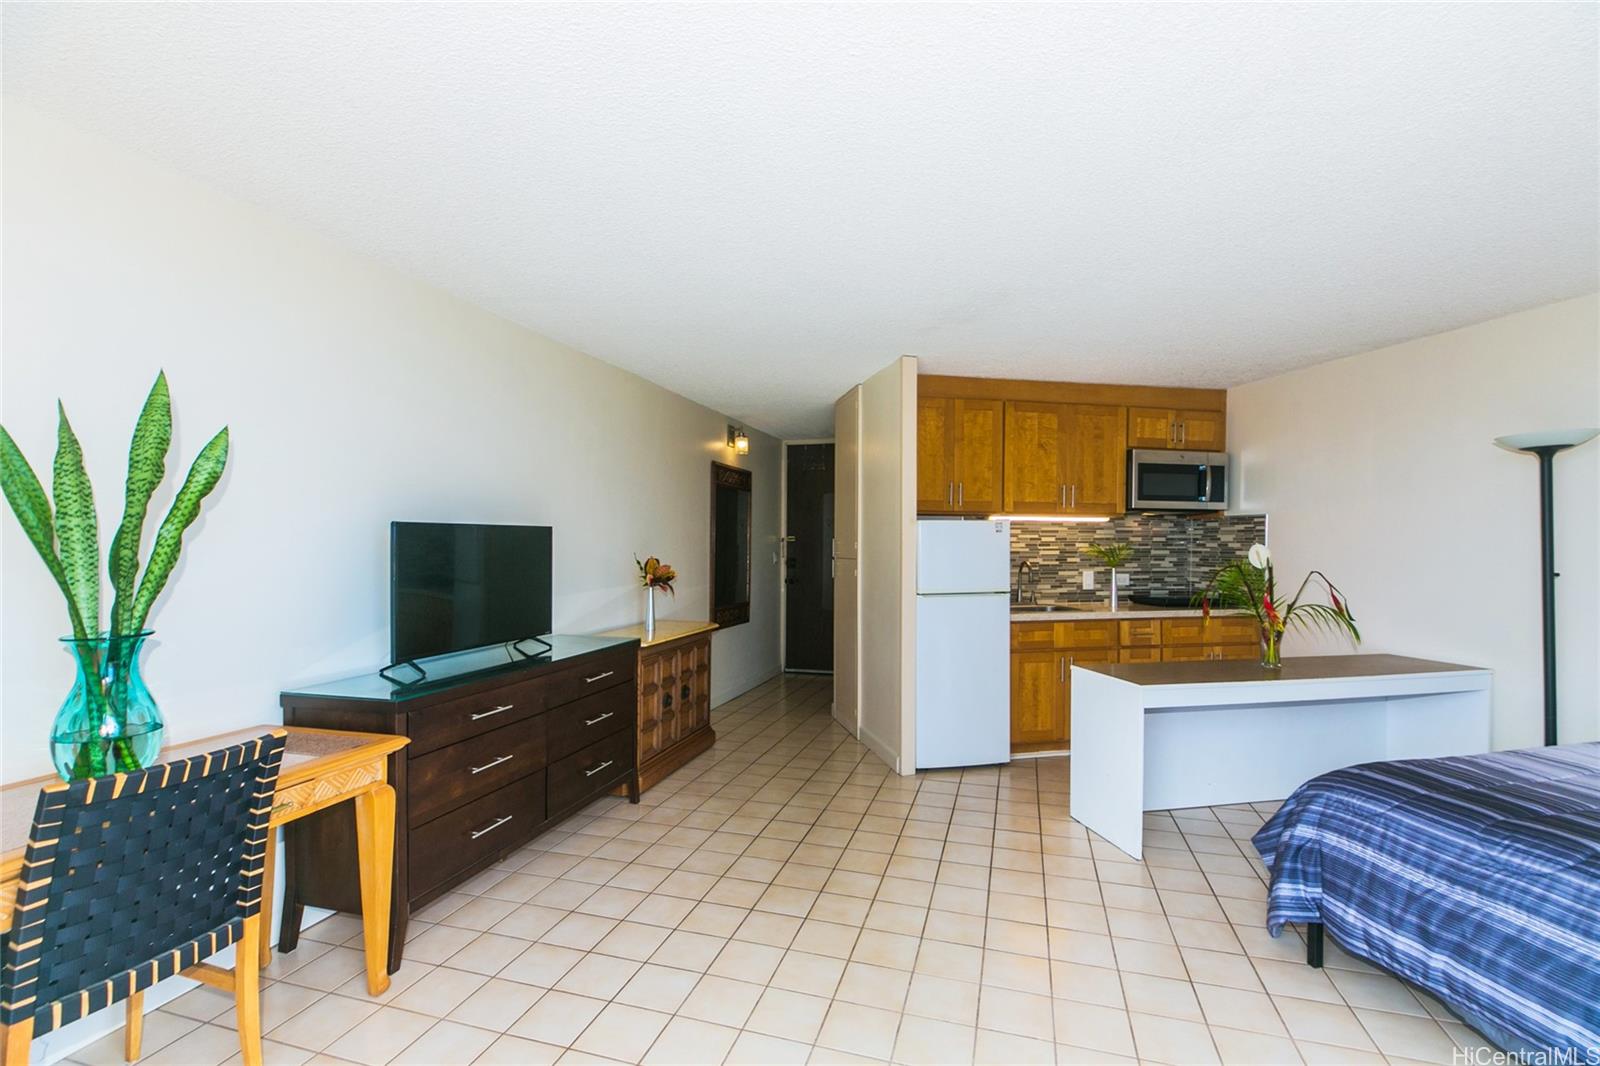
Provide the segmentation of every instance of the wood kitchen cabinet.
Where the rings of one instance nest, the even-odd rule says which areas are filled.
[[[1062,679],[1062,654],[1053,650],[1039,651],[1012,651],[1010,664],[1011,686],[1011,745],[1013,751],[1064,746],[1068,731],[1066,712],[1066,687]]]
[[[954,377],[919,375],[917,407],[916,494],[918,513],[930,515],[985,515],[990,513],[1112,516],[1125,512],[1127,449],[1137,447],[1221,450],[1224,444],[1225,392],[1213,390]]]
[[[1259,631],[1255,618],[1243,615],[1214,615],[1208,620],[1200,616],[1012,622],[1011,627],[1011,749],[1015,753],[1068,750],[1071,742],[1071,669],[1073,665],[1175,661],[1250,660],[1259,654]]]
[[[1221,411],[1142,407],[1129,407],[1127,418],[1127,448],[1182,449],[1201,451],[1222,451],[1225,445],[1225,413]]]
[[[1122,407],[1013,401],[1005,403],[1005,450],[1004,510],[1009,513],[1114,515],[1124,511],[1126,466],[1126,422]]]
[[[918,398],[917,503],[919,514],[990,514],[1002,508],[1004,425],[1003,404],[999,401],[931,398]]]

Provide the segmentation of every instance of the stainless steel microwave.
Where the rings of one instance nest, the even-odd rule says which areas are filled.
[[[1226,453],[1144,449],[1129,450],[1127,486],[1129,510],[1221,511],[1228,507],[1228,457]]]

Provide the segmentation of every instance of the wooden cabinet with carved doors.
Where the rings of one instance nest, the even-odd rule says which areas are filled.
[[[665,620],[658,622],[653,636],[646,636],[639,626],[604,633],[640,639],[637,669],[638,715],[636,757],[639,790],[646,790],[711,746],[716,738],[710,724],[711,632],[718,627],[708,622]]]
[[[1002,508],[1003,404],[999,401],[931,398],[918,400],[917,483],[917,507],[920,514],[989,514]]]
[[[1225,415],[1222,411],[1140,407],[1129,407],[1127,419],[1127,446],[1132,448],[1183,449],[1199,451],[1223,451],[1225,444]]]

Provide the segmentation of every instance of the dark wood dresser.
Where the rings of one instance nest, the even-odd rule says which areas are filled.
[[[713,745],[716,736],[710,724],[711,634],[719,625],[709,621],[661,620],[652,634],[646,634],[642,625],[607,631],[600,636],[634,640],[639,643],[637,670],[638,683],[637,762],[638,789],[645,790]]]
[[[411,743],[390,758],[389,779],[396,791],[395,873],[388,965],[391,973],[400,966],[409,911],[446,892],[620,784],[637,803],[637,640],[619,637],[554,635],[552,652],[526,659],[499,647],[461,655],[450,662],[451,675],[400,686],[371,673],[280,694],[284,724],[405,735]],[[345,804],[298,820],[285,828],[285,901],[279,951],[293,951],[305,905],[359,913],[354,821]]]

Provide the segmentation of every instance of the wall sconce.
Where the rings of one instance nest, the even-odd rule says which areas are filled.
[[[729,424],[727,428],[726,445],[737,454],[742,455],[749,454],[750,444],[748,436],[742,428]]]

